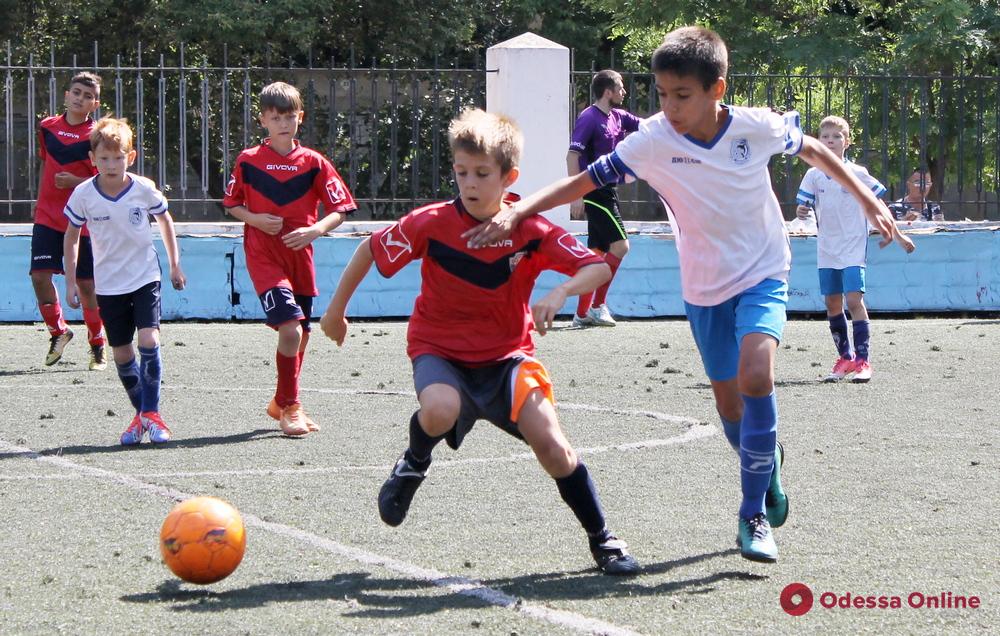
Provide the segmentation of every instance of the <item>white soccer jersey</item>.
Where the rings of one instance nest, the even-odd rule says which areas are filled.
[[[606,155],[587,168],[597,184],[624,180],[626,174],[645,180],[663,198],[676,236],[684,301],[697,306],[713,306],[721,303],[768,278],[786,280],[790,265],[790,250],[783,217],[771,184],[768,163],[775,153],[797,154],[803,145],[798,113],[791,111],[782,115],[768,109],[728,106],[729,117],[714,139],[707,143],[676,132],[662,112],[642,121],[639,130],[624,139],[610,155]]]
[[[160,268],[153,241],[148,214],[158,215],[167,212],[167,200],[150,179],[129,173],[132,182],[115,197],[106,196],[99,188],[96,176],[78,185],[71,194],[64,212],[74,226],[79,227],[86,223],[90,233],[93,254],[96,292],[102,295],[114,295],[130,293],[151,282],[160,280]]]
[[[858,202],[848,191],[826,174],[814,167],[809,169],[804,176],[797,195],[797,202],[815,207],[817,222],[817,264],[819,268],[843,269],[854,266],[865,266],[870,226]],[[886,192],[886,188],[863,167],[845,160],[845,166],[879,198]]]

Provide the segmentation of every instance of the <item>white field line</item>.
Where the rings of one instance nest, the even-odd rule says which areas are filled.
[[[579,455],[594,455],[617,451],[630,451],[682,444],[714,435],[719,430],[714,425],[702,423],[695,419],[653,411],[620,409],[572,403],[560,402],[558,408],[565,410],[606,413],[625,416],[654,419],[658,421],[686,424],[692,426],[683,434],[663,439],[654,439],[609,446],[576,449]],[[245,469],[241,470],[145,473],[148,478],[172,478],[250,476],[279,476],[377,471],[383,471],[387,467],[381,465],[324,467],[292,469]],[[469,465],[505,463],[535,459],[532,452],[524,452],[503,457],[473,458],[454,460],[439,460],[434,463],[435,469]],[[357,395],[384,395],[414,397],[414,392],[357,389],[301,389],[301,391]],[[28,475],[0,474],[0,481],[69,480],[84,477],[79,474]],[[185,390],[220,391],[271,391],[271,388],[251,387],[172,387]],[[20,385],[32,388],[55,389],[54,385]]]
[[[423,581],[457,594],[474,598],[487,604],[515,611],[537,620],[564,627],[583,633],[631,636],[637,632],[610,623],[575,613],[527,603],[522,599],[484,585],[479,581],[460,576],[451,575],[342,544],[288,525],[266,521],[254,515],[240,512],[246,525],[292,539],[298,543],[307,543],[325,551],[364,565],[385,569],[404,576],[412,580]],[[31,449],[0,441],[0,451],[27,456],[38,461],[107,481],[144,493],[177,501],[181,501],[195,496],[189,493],[150,483],[128,475],[94,467],[80,465],[60,457],[39,455]]]

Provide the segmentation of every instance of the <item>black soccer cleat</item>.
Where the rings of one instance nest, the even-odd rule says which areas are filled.
[[[416,491],[425,479],[427,471],[419,471],[412,467],[405,457],[401,457],[394,466],[392,472],[379,491],[378,502],[379,515],[383,522],[392,527],[400,525],[404,520]]]
[[[606,534],[600,541],[591,541],[590,549],[598,568],[607,575],[620,576],[629,576],[639,574],[640,566],[636,559],[627,552],[627,544],[623,541],[610,534]]]

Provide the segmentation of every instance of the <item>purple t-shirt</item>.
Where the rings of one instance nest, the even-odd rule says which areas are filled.
[[[628,134],[637,130],[641,119],[623,109],[612,109],[607,115],[593,104],[580,113],[576,121],[569,149],[578,153],[581,171],[600,157],[613,151],[616,145]]]

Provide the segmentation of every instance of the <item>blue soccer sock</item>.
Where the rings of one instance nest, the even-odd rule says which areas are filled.
[[[855,347],[857,358],[868,361],[869,356],[870,332],[870,323],[866,320],[853,320],[853,331]]]
[[[595,486],[584,463],[580,462],[576,468],[570,475],[555,479],[560,495],[574,513],[589,536],[593,538],[600,538],[606,530],[605,518]]]
[[[133,357],[127,364],[116,364],[118,375],[120,380],[126,391],[130,401],[138,414],[142,409],[142,388],[140,382],[140,373],[139,366]]]
[[[727,440],[733,449],[739,454],[740,449],[740,433],[741,427],[739,421],[730,421],[720,415],[720,419],[723,426],[723,431]]]
[[[415,411],[411,417],[409,428],[409,446],[405,454],[407,460],[414,469],[421,471],[427,470],[431,462],[431,456],[433,449],[444,436],[432,437],[425,432],[419,422],[418,415],[420,411]]]
[[[141,412],[158,412],[161,382],[161,362],[159,345],[151,348],[138,347],[140,357],[139,376],[142,389]]]
[[[842,312],[834,316],[828,316],[831,332],[834,342],[839,354],[842,358],[851,359],[851,345],[848,334],[848,325],[846,315]]]
[[[741,518],[748,518],[765,511],[765,495],[769,485],[774,465],[777,423],[778,419],[776,397],[773,391],[770,395],[763,397],[742,396],[745,405],[743,419],[741,425],[741,446],[740,450],[741,482],[743,497],[739,513]]]

